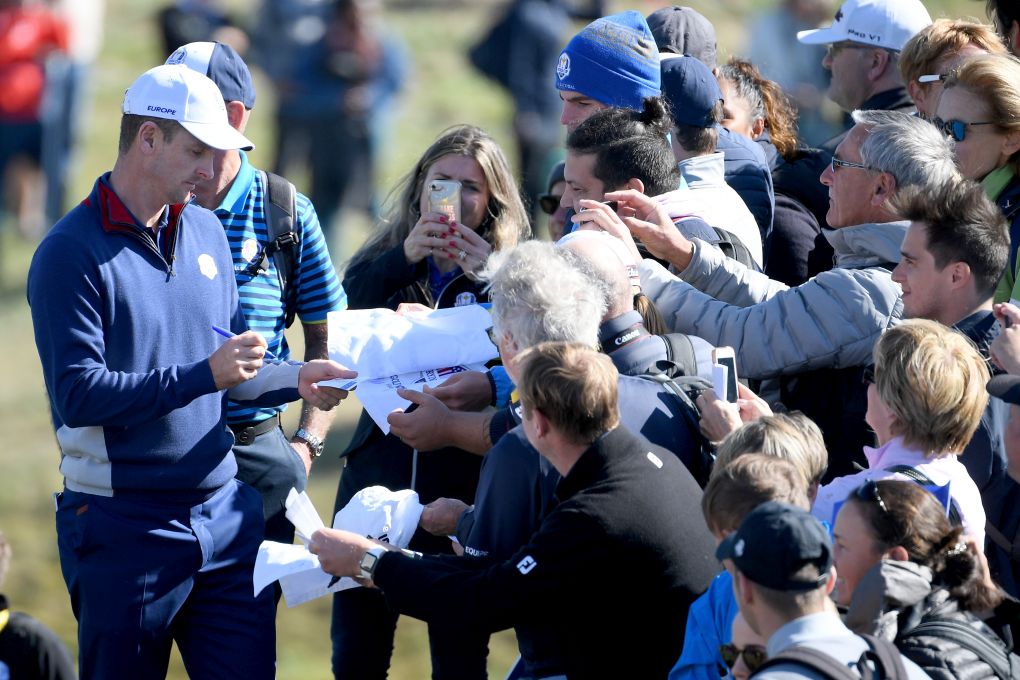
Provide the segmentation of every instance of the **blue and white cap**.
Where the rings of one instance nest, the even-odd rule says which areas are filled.
[[[231,126],[228,120],[224,99],[215,83],[207,77],[180,64],[156,66],[140,76],[125,93],[122,109],[123,113],[174,120],[178,121],[185,129],[206,145],[220,150],[251,149],[255,146],[242,134]]]

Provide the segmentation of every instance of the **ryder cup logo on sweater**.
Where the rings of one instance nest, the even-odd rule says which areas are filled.
[[[463,292],[456,295],[454,306],[457,307],[471,305],[475,304],[477,301],[476,296],[470,292]]]
[[[217,276],[217,268],[214,260],[209,254],[200,254],[197,260],[200,272],[209,279],[212,280]]]
[[[570,56],[565,52],[560,55],[556,69],[557,76],[561,80],[567,77],[570,73]]]

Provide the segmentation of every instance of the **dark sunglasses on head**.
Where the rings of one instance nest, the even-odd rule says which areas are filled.
[[[966,122],[958,120],[953,120],[945,121],[936,116],[931,122],[944,134],[957,142],[963,142],[966,136],[967,127],[989,125],[995,125],[994,121],[970,122]]]
[[[869,503],[874,503],[878,505],[883,512],[887,514],[889,511],[887,506],[881,496],[875,480],[869,480],[855,490],[853,495],[860,500]]]
[[[748,645],[743,648],[739,648],[735,645],[730,643],[720,645],[719,650],[722,657],[728,668],[732,670],[739,658],[743,656],[744,663],[750,672],[753,673],[764,664],[767,659],[767,652],[764,646],[758,645]]]
[[[560,198],[551,194],[543,194],[538,197],[539,206],[544,213],[551,216],[556,211],[560,204]]]

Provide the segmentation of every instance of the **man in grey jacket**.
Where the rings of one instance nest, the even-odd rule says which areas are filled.
[[[829,188],[828,239],[835,249],[836,266],[793,289],[745,267],[697,239],[689,240],[679,233],[656,203],[644,196],[629,191],[606,193],[605,199],[620,201],[620,219],[607,210],[587,210],[584,218],[632,243],[631,232],[657,257],[670,262],[678,277],[650,259],[641,263],[643,291],[654,301],[673,331],[697,335],[715,345],[735,348],[741,377],[759,379],[782,377],[782,402],[788,407],[801,409],[821,426],[830,455],[830,476],[848,473],[868,438],[863,418],[867,402],[858,377],[845,372],[870,363],[872,348],[879,335],[902,316],[901,289],[891,278],[909,222],[899,219],[889,202],[900,188],[916,186],[928,194],[958,178],[951,142],[929,123],[906,114],[882,111],[854,112],[855,126],[837,149],[832,162],[819,179]]]

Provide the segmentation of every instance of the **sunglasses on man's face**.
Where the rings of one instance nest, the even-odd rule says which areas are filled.
[[[719,646],[720,654],[728,668],[732,670],[738,660],[742,655],[745,665],[749,672],[753,673],[764,664],[767,659],[767,652],[764,646],[758,645],[748,645],[742,649],[731,643],[725,644]]]
[[[543,194],[538,197],[539,206],[544,213],[548,215],[554,214],[560,205],[560,197],[550,194]]]
[[[966,122],[958,120],[950,120],[946,121],[936,116],[931,122],[944,134],[957,142],[963,142],[966,136],[967,127],[990,125],[995,125],[994,121]]]

